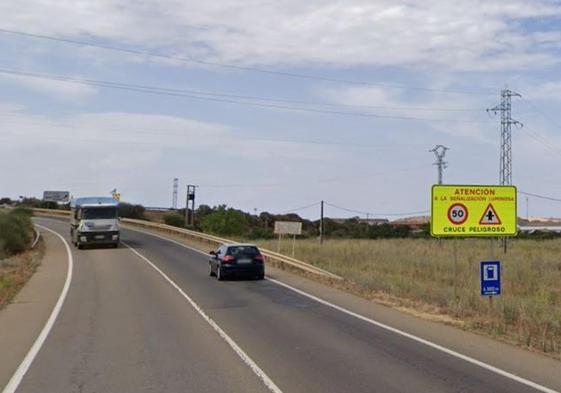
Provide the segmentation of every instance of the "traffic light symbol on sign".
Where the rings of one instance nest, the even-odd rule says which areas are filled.
[[[501,221],[494,208],[490,203],[485,210],[480,220],[479,224],[484,225],[500,225]]]

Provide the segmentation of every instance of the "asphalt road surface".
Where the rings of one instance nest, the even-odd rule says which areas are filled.
[[[237,280],[221,282],[209,277],[207,259],[204,255],[156,237],[123,229],[122,240],[148,260],[143,259],[129,248],[74,250],[74,273],[68,296],[50,334],[19,386],[17,392],[196,392],[267,392],[276,387],[283,392],[354,392],[483,392],[496,393],[534,392],[538,390],[484,368],[371,324],[298,294],[271,281]],[[226,340],[233,341],[276,386],[267,386],[251,367],[232,348]],[[37,219],[41,223],[68,238],[68,223]],[[180,292],[181,289],[229,338],[223,337]],[[169,277],[178,287],[173,287],[147,260]]]

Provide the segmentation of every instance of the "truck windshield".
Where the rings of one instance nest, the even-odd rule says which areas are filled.
[[[82,219],[113,219],[117,217],[117,209],[114,207],[96,207],[94,208],[84,208],[82,211]]]

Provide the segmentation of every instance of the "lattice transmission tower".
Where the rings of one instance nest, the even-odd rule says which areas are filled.
[[[511,105],[512,97],[521,97],[520,94],[506,88],[501,91],[501,103],[495,107],[487,109],[487,112],[493,112],[496,116],[500,111],[501,119],[501,129],[500,152],[499,179],[499,185],[512,185],[512,134],[511,129],[513,124],[522,128],[522,123],[511,118]]]
[[[447,166],[447,162],[443,160],[446,153],[446,151],[450,149],[449,148],[443,145],[436,145],[434,149],[429,150],[429,152],[433,152],[436,158],[436,163],[435,161],[434,165],[437,166],[438,175],[438,184],[442,184],[443,182],[443,170],[448,167]]]

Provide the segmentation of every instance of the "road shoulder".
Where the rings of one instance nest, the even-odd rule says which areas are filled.
[[[26,284],[10,303],[0,313],[0,386],[5,386],[12,376],[40,333],[50,315],[64,285],[67,271],[68,258],[63,243],[53,234],[44,230],[40,230],[45,246],[45,253],[40,265],[37,270]]]

